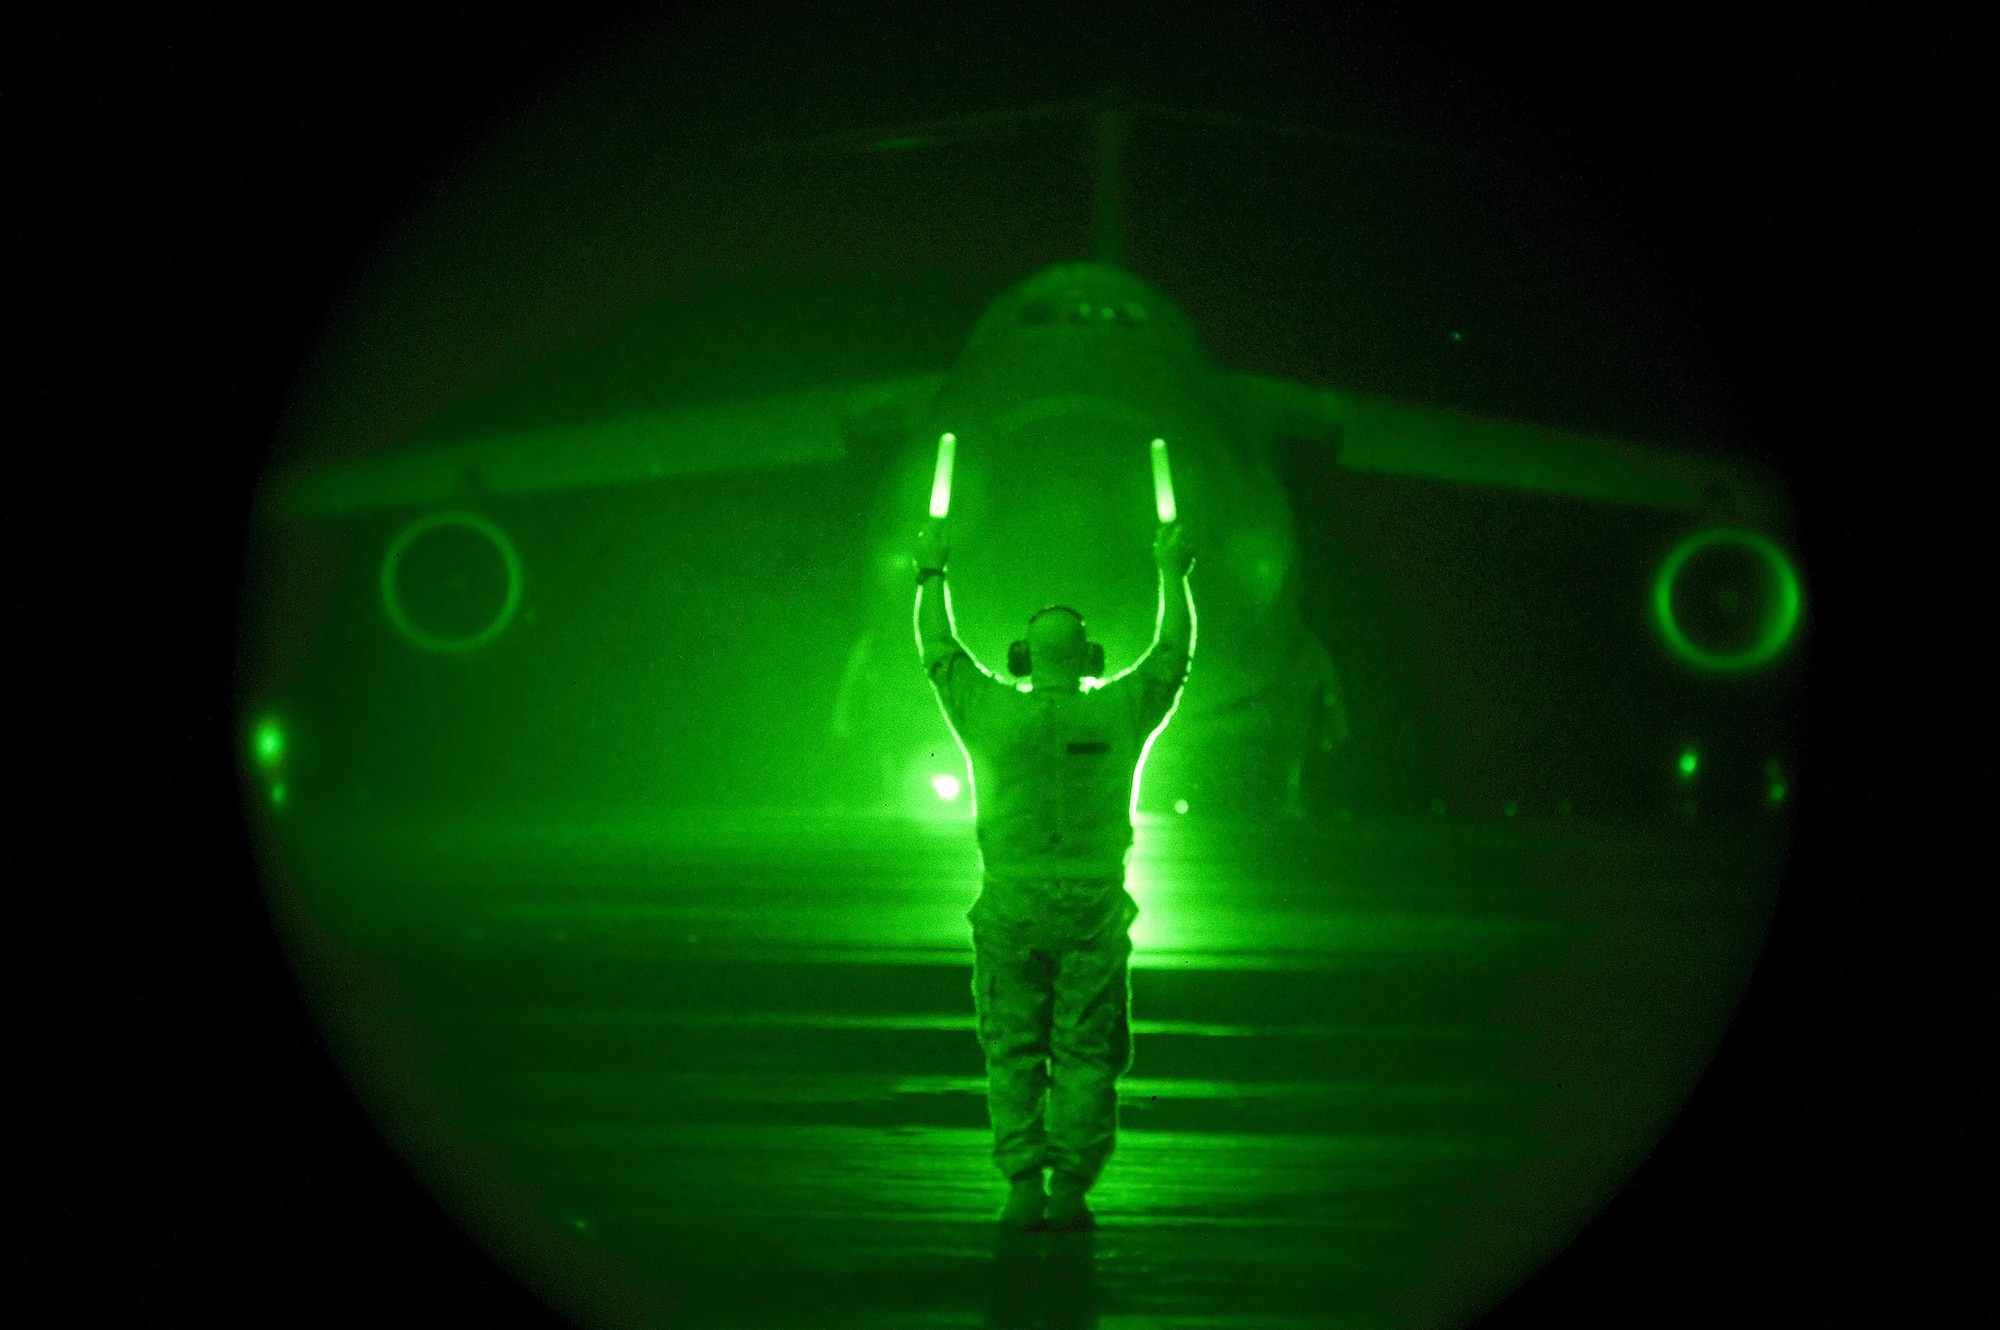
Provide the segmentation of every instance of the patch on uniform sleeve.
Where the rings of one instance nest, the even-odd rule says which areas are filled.
[[[1080,741],[1067,744],[1067,752],[1071,755],[1104,755],[1109,753],[1110,745],[1108,741]]]

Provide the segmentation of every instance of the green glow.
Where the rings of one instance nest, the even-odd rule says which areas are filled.
[[[276,719],[267,717],[258,723],[253,730],[253,750],[258,764],[268,770],[275,768],[283,760],[285,749],[285,737],[282,727]]]
[[[287,790],[283,779],[278,779],[287,748],[285,732],[276,717],[266,716],[253,726],[251,736],[251,747],[254,760],[271,783],[266,793],[272,808],[281,808],[286,804]]]
[[[956,446],[956,439],[954,433],[946,432],[939,437],[937,456],[929,507],[930,517],[941,519],[948,515],[950,503]]]
[[[1154,438],[1151,442],[1151,459],[1158,519],[1162,524],[1176,521],[1177,512],[1166,442],[1163,438]]]
[[[1652,608],[1655,625],[1664,643],[1676,658],[1695,669],[1716,673],[1741,672],[1768,663],[1779,655],[1794,636],[1801,614],[1802,594],[1798,575],[1784,552],[1767,537],[1741,528],[1711,527],[1689,535],[1671,550],[1661,564],[1653,585]],[[1687,563],[1697,553],[1718,545],[1736,545],[1753,553],[1764,563],[1774,585],[1774,594],[1765,609],[1758,637],[1748,646],[1737,652],[1713,652],[1692,642],[1675,618],[1672,602],[1673,584]]]
[[[522,590],[522,569],[520,557],[510,537],[493,522],[475,513],[454,510],[428,514],[413,521],[400,532],[385,551],[379,577],[382,605],[389,619],[408,641],[426,650],[451,653],[471,651],[492,641],[508,626],[519,607]],[[499,553],[505,566],[506,586],[502,605],[490,622],[474,633],[451,638],[428,631],[410,619],[397,587],[399,564],[406,551],[421,536],[440,527],[459,526],[484,536]]]
[[[1789,826],[1788,775],[1753,754],[1797,754],[1789,669],[1717,681],[1669,660],[1640,620],[1662,553],[1712,516],[1783,535],[1783,503],[1743,502],[1731,462],[1567,433],[1532,420],[1612,420],[1683,435],[1593,383],[1595,328],[1551,317],[1554,340],[1512,318],[1516,263],[1481,287],[1494,214],[1441,192],[1431,164],[1357,208],[1344,155],[1294,216],[1188,214],[1187,197],[1290,199],[1205,173],[1265,158],[1125,127],[1125,110],[1084,107],[1099,127],[1097,254],[1115,260],[1123,208],[1216,325],[1194,330],[1169,297],[1114,271],[1010,290],[1075,244],[1083,174],[1066,131],[962,150],[957,131],[840,128],[835,156],[806,168],[675,150],[673,125],[606,115],[616,141],[524,125],[398,237],[317,355],[264,505],[233,740],[278,925],[388,1139],[452,1147],[412,1158],[446,1205],[580,1325],[733,1324],[1096,1324],[1244,1325],[1462,1326],[1586,1223],[1682,1104],[1754,961]],[[1157,588],[1143,494],[1199,548],[1204,640],[1182,712],[1149,759],[1129,870],[1136,1077],[1118,1081],[1123,1143],[1094,1199],[1109,1238],[1074,1269],[1036,1239],[1038,1287],[1083,1289],[1072,1308],[1006,1304],[1009,1254],[989,1254],[998,1195],[971,994],[969,908],[982,887],[973,784],[910,651],[911,549],[930,451],[929,515],[954,527],[948,589],[976,663],[996,661],[1035,608],[1074,602],[1122,669],[1150,640]],[[1666,605],[1700,644],[1742,647],[1777,605],[1766,564],[1735,548],[1693,557]],[[1362,384],[1522,413],[1516,423],[1230,369],[1228,354],[1337,341],[1341,325],[1371,330]],[[1499,311],[1475,357],[1437,356],[1434,310]],[[608,1312],[549,1273],[590,1264]],[[959,505],[950,421],[974,439]],[[1180,519],[1170,451],[1195,486],[1196,510]],[[649,76],[646,104],[697,104]],[[1470,258],[1431,220],[1467,225]],[[1305,149],[1275,158],[1307,186]],[[1635,343],[1650,385],[1658,339]]]

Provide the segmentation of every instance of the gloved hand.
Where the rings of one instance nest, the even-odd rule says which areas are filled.
[[[918,532],[913,553],[917,569],[945,569],[949,556],[949,545],[946,518],[929,518]]]
[[[1180,522],[1176,521],[1159,525],[1154,546],[1155,563],[1164,577],[1177,578],[1185,576],[1191,567],[1193,560]]]

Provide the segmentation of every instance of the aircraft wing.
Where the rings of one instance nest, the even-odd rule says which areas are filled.
[[[845,439],[853,428],[898,429],[935,395],[944,375],[926,374],[759,398],[712,404],[449,443],[391,448],[326,465],[298,476],[282,494],[282,510],[294,516],[337,517],[441,503],[470,487],[498,496],[577,489],[729,470],[836,461],[846,455]]]
[[[1783,521],[1782,487],[1747,461],[1642,445],[1532,425],[1474,417],[1454,411],[1246,373],[1227,374],[1246,420],[1260,436],[1312,440],[1335,448],[1338,465],[1349,470],[1518,489],[1586,499],[1675,509],[1766,524]]]

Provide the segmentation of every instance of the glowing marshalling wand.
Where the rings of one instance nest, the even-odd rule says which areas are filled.
[[[1160,523],[1165,524],[1175,522],[1177,515],[1171,472],[1166,442],[1163,438],[1155,438],[1150,442],[1151,458],[1157,514]]]
[[[929,508],[930,517],[940,519],[946,517],[949,511],[956,446],[955,434],[947,432],[940,435]],[[1178,516],[1166,441],[1162,438],[1153,438],[1150,447],[1156,509],[1159,521],[1164,524],[1174,522]]]
[[[944,432],[940,437],[929,510],[931,518],[946,518],[949,509],[956,447],[956,438],[952,432]]]

